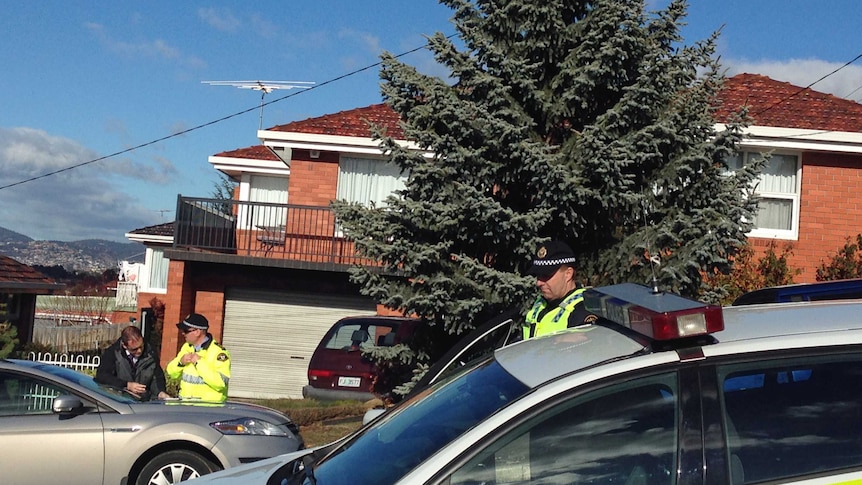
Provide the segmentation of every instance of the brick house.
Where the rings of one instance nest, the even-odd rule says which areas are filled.
[[[50,295],[62,289],[66,286],[56,282],[31,267],[6,256],[0,255],[0,303],[3,311],[0,311],[0,324],[10,323],[17,328],[17,337],[20,343],[32,342],[34,331],[34,324],[36,309],[36,295]]]
[[[147,246],[147,285],[139,290],[138,306],[143,309],[154,296],[165,303],[165,325],[161,358],[164,365],[183,343],[173,324],[192,311],[208,316],[213,335],[227,346],[233,357],[231,397],[300,397],[310,354],[330,325],[343,316],[387,312],[359,294],[347,277],[347,268],[354,263],[373,264],[356,258],[350,243],[343,238],[328,205],[335,198],[365,203],[378,202],[405,182],[398,170],[384,162],[368,123],[384,127],[395,139],[403,139],[396,114],[383,103],[286,124],[258,131],[259,145],[220,153],[208,158],[213,167],[239,183],[232,201],[179,197],[175,223],[132,231],[126,236]],[[765,200],[750,239],[760,249],[773,239],[794,244],[793,264],[805,271],[798,281],[813,281],[815,266],[848,237],[860,232],[860,196],[853,192],[862,179],[862,105],[755,75],[745,74],[729,79],[718,114],[720,120],[741,106],[748,106],[754,120],[735,165],[766,150],[772,152],[770,167],[758,188]]]
[[[814,282],[817,267],[844,246],[847,237],[853,238],[862,231],[862,104],[754,74],[741,74],[728,79],[718,116],[725,121],[730,111],[745,105],[754,121],[746,131],[746,139],[741,145],[741,155],[731,163],[736,163],[764,152],[770,152],[772,157],[757,189],[762,198],[754,229],[749,235],[749,242],[761,251],[772,241],[777,241],[779,249],[787,243],[792,245],[793,255],[788,264],[803,271],[795,280],[799,282]]]

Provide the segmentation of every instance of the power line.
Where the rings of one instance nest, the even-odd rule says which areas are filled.
[[[862,58],[862,54],[859,54],[853,59],[829,73],[820,78],[783,99],[777,101],[763,109],[751,114],[753,116],[759,115],[792,98],[809,89],[813,86],[852,64],[856,61]]]
[[[171,139],[236,117],[262,108],[269,105],[341,80],[381,65],[381,60],[375,63],[355,70],[315,85],[303,90],[292,93],[259,105],[195,126],[166,136],[100,157],[66,167],[6,185],[0,186],[0,190],[20,185],[65,172],[127,153]],[[395,56],[396,59],[429,47],[425,45],[409,50]],[[450,34],[447,38],[452,38],[456,34]]]

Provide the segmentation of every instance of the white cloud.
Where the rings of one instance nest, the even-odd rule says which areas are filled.
[[[219,31],[233,33],[237,31],[241,25],[240,20],[234,15],[230,9],[226,8],[198,8],[198,14],[199,18],[212,27]]]
[[[844,67],[844,63],[829,62],[816,59],[794,59],[778,61],[770,60],[754,61],[730,59],[723,59],[723,64],[727,69],[728,77],[741,73],[752,73],[764,75],[776,80],[790,83],[800,87],[806,87],[815,82],[811,89],[822,92],[857,101],[862,100],[862,67],[855,65],[851,65]],[[816,82],[825,76],[827,78]]]
[[[154,223],[155,215],[141,206],[138,198],[128,194],[122,181],[127,178],[165,180],[173,167],[161,160],[154,166],[143,166],[126,159],[110,159],[83,165],[69,170],[64,169],[99,158],[98,154],[74,141],[32,128],[0,128],[0,226],[39,239],[75,240],[96,238],[123,241],[123,234],[132,228],[141,227]]]
[[[198,57],[183,54],[181,50],[162,39],[157,39],[135,43],[123,41],[111,36],[101,24],[87,22],[83,26],[95,35],[99,43],[107,49],[121,56],[132,59],[144,58],[169,61],[184,67],[196,69],[202,69],[206,67],[206,63]]]

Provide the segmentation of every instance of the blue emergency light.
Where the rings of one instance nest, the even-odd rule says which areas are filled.
[[[587,310],[608,320],[615,322],[656,340],[668,340],[708,334],[720,331],[724,328],[722,310],[720,306],[707,304],[667,292],[657,292],[647,286],[629,283],[591,288],[584,293],[584,303]]]

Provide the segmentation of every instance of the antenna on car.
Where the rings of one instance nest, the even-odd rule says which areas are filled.
[[[658,284],[655,268],[661,264],[661,260],[659,254],[652,254],[649,238],[646,235],[646,230],[648,229],[647,216],[647,212],[646,201],[642,202],[645,233],[645,244],[649,259],[652,278],[651,277],[652,291],[653,294],[657,294],[661,293]]]
[[[262,117],[265,95],[275,90],[284,89],[295,89],[293,88],[306,89],[311,88],[315,82],[297,81],[267,81],[255,80],[253,81],[202,81],[202,83],[218,86],[231,86],[243,89],[249,89],[261,92],[259,126],[259,130],[262,129]]]

